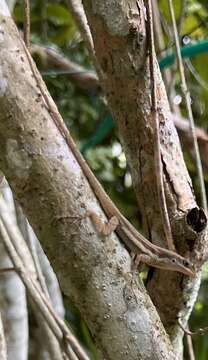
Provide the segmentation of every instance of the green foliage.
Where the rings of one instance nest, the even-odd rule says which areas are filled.
[[[69,25],[73,22],[70,14],[68,10],[64,6],[57,4],[52,4],[48,3],[47,5],[46,12],[47,19],[52,23],[57,26]]]

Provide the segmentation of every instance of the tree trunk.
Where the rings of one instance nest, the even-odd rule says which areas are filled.
[[[157,190],[154,159],[154,126],[151,120],[151,90],[148,48],[147,21],[145,4],[144,0],[122,2],[118,0],[112,2],[96,0],[84,0],[84,5],[93,37],[96,55],[101,68],[102,76],[102,84],[114,119],[118,127],[119,133],[131,172],[134,186],[141,212],[143,215],[144,225],[148,239],[158,245],[166,247],[157,194]],[[205,217],[204,213],[199,210],[195,201],[192,184],[184,162],[180,144],[176,130],[170,114],[170,110],[164,86],[156,59],[155,58],[157,97],[160,126],[160,143],[163,167],[163,174],[165,185],[165,192],[174,240],[177,251],[187,257],[192,259],[198,271],[207,255],[207,242],[205,226],[202,225]],[[183,333],[178,324],[178,317],[185,326],[196,298],[200,282],[200,270],[194,279],[185,278],[180,274],[153,269],[147,280],[146,286],[166,329],[170,336],[176,350],[182,348],[182,342]]]
[[[142,283],[131,278],[131,259],[127,251],[114,234],[107,237],[100,236],[86,217],[86,209],[92,208],[105,219],[95,197],[80,168],[53,121],[34,78],[22,43],[4,2],[0,0],[1,41],[0,46],[0,141],[1,145],[0,166],[17,198],[35,231],[59,279],[62,290],[71,297],[80,310],[88,325],[103,358],[115,360],[126,359],[177,359],[168,336],[165,332],[158,315]],[[143,185],[143,190],[148,199],[141,198],[147,207],[145,211],[149,232],[153,240],[161,234],[158,212],[154,215],[149,206],[155,202],[155,182],[152,175],[153,161],[152,130],[148,121],[150,93],[145,51],[146,39],[143,8],[139,1],[129,1],[130,8],[116,6],[119,1],[93,1],[93,10],[88,4],[87,11],[90,24],[101,37],[94,35],[96,51],[100,53],[98,59],[105,74],[104,86],[114,117],[117,121],[123,140],[137,190],[140,196],[139,180]],[[182,207],[179,218],[180,225],[186,213],[196,206],[190,186],[190,181],[183,160],[176,132],[172,123],[164,121],[163,133],[166,143],[162,154],[169,178],[166,186],[168,201],[172,211]],[[165,324],[171,334],[170,328],[165,320],[169,319],[166,315],[168,309],[173,306],[174,320],[180,309],[186,320],[194,301],[193,288],[198,286],[199,276],[190,280],[181,275],[164,272],[167,290],[167,299],[163,310],[162,301],[155,301]],[[201,237],[184,223],[184,233],[189,235],[190,242],[201,246]],[[154,271],[150,284],[154,284],[157,277],[159,284],[159,295],[163,293],[164,278],[159,271]],[[183,236],[179,248],[181,252],[187,256],[190,250]],[[179,187],[176,174],[169,169],[169,165],[178,166],[181,173],[181,182]],[[180,298],[173,302],[169,295],[170,283]],[[169,150],[170,140],[175,141],[171,148],[178,157],[177,164]],[[166,98],[161,101],[162,113],[167,110]],[[105,58],[98,43],[101,39],[105,45]],[[110,19],[112,9],[116,11],[117,22]],[[139,45],[134,39],[140,29]],[[154,286],[148,285],[154,300]],[[138,29],[134,22],[135,17],[139,24]],[[200,252],[197,261],[203,257]],[[180,193],[181,187],[186,198]],[[151,200],[148,191],[152,191]],[[152,221],[148,223],[151,213]],[[143,144],[140,137],[144,137]],[[141,134],[138,134],[139,125]],[[187,303],[183,305],[186,297]]]

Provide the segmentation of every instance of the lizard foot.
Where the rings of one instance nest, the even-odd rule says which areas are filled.
[[[117,227],[119,223],[119,222],[116,216],[111,217],[109,221],[105,223],[104,224],[100,217],[94,212],[91,210],[87,210],[86,215],[89,217],[99,233],[101,233],[106,236],[110,235]]]

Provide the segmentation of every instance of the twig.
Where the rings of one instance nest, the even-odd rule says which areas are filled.
[[[0,274],[2,274],[7,272],[16,271],[14,267],[10,267],[6,268],[7,267],[3,268],[0,268]]]
[[[208,87],[207,82],[203,80],[203,79],[197,71],[193,65],[190,59],[186,59],[185,62],[185,63],[191,74],[192,74],[195,79],[204,90],[208,91]]]
[[[149,39],[150,55],[149,59],[150,61],[150,75],[152,86],[151,94],[152,106],[151,110],[153,119],[154,133],[155,142],[154,145],[154,156],[155,168],[157,184],[157,188],[159,204],[161,217],[164,231],[168,247],[170,250],[175,251],[175,248],[172,235],[170,222],[168,214],[166,201],[165,196],[163,177],[163,170],[161,158],[160,145],[160,134],[158,112],[157,103],[156,84],[155,71],[154,67],[155,59],[154,36],[153,25],[151,0],[147,0],[148,10]]]
[[[181,30],[184,20],[186,8],[186,0],[181,0],[180,3],[180,16],[178,22],[178,27],[177,25],[179,35],[181,31]]]
[[[201,26],[204,25],[204,19],[202,20],[196,25],[193,28],[189,29],[191,30],[180,35],[180,40],[187,36],[188,37],[197,30],[201,28],[199,27],[203,27]],[[168,44],[161,49],[160,53],[161,55],[164,51],[165,52],[170,49],[174,46],[174,41],[171,40]],[[206,21],[208,17],[207,15],[206,19]]]
[[[39,310],[35,304],[32,300],[31,296],[28,296],[28,301],[30,302],[32,310],[37,321],[38,327],[39,328],[40,336],[44,336],[45,340],[41,347],[40,351],[42,352],[47,351],[49,356],[51,360],[63,360],[63,349],[61,349],[60,345],[47,323],[41,314]],[[18,228],[17,234],[17,238],[14,246],[24,265],[30,275],[35,277],[37,280],[37,275],[32,257],[24,238],[22,237],[18,237]],[[3,198],[6,202],[6,206],[3,210],[7,217],[10,221],[8,224],[9,227],[13,227],[13,225],[15,230],[17,226],[17,211],[15,211],[15,202],[13,198],[11,190],[8,184],[5,180],[3,185],[1,191]]]
[[[158,0],[153,0],[152,3],[152,12],[154,13],[153,22],[154,20],[154,25],[155,35],[157,46],[157,52],[159,52],[160,53],[165,46],[164,40],[162,27],[161,24],[160,15],[158,5]],[[171,78],[171,72],[169,68],[165,68],[163,72],[163,77],[166,89],[168,88]]]
[[[194,348],[193,347],[192,337],[190,335],[186,334],[187,351],[188,352],[189,360],[195,360]]]
[[[41,58],[43,59],[44,64],[47,63],[47,66],[53,68],[53,71],[43,72],[41,73],[45,75],[62,74],[66,74],[70,79],[72,81],[83,89],[86,90],[92,91],[96,93],[100,91],[100,87],[97,75],[93,70],[89,70],[79,65],[65,57],[60,53],[59,53],[53,49],[48,47],[44,47],[36,44],[31,44],[30,51],[33,57],[37,54]]]
[[[72,14],[79,30],[82,36],[87,48],[90,55],[93,61],[95,67],[99,74],[100,74],[100,72],[95,53],[93,40],[91,32],[89,27],[84,9],[81,0],[68,0],[69,7]]]
[[[27,47],[29,50],[30,44],[30,1],[28,0],[24,0],[24,40]]]
[[[207,214],[207,205],[205,185],[204,180],[201,160],[199,150],[196,134],[195,129],[193,114],[191,104],[191,99],[189,90],[188,90],[182,58],[180,50],[179,38],[177,28],[174,10],[172,0],[168,0],[173,29],[175,42],[177,59],[181,78],[181,87],[183,95],[185,100],[188,117],[190,125],[190,129],[193,141],[195,155],[196,157],[196,165],[200,186],[201,202],[206,214]]]
[[[189,330],[190,329],[185,329],[183,325],[181,323],[179,319],[178,318],[178,323],[180,327],[184,332],[185,334],[190,336],[203,335],[208,332],[208,326],[203,328],[200,328],[195,331],[194,332]]]
[[[158,6],[158,0],[152,0],[152,11],[154,15],[153,18],[154,25],[155,35],[157,46],[157,53],[161,53],[165,46],[163,31],[161,24],[161,18]],[[177,105],[175,105],[173,99],[175,95],[175,89],[172,85],[173,78],[172,74],[172,70],[169,68],[165,68],[162,73],[162,75],[165,85],[166,90],[168,97],[171,110],[175,113],[179,113],[179,110]]]
[[[6,208],[6,204],[2,197],[0,197],[0,230],[5,246],[12,261],[16,270],[20,276],[23,282],[37,307],[38,307],[42,315],[45,319],[55,336],[63,347],[63,341],[68,345],[64,347],[64,350],[70,359],[77,360],[79,359],[75,358],[71,358],[71,350],[69,349],[69,345],[71,346],[74,352],[80,360],[89,360],[88,356],[85,353],[81,348],[78,342],[70,330],[66,325],[62,319],[60,319],[54,311],[48,300],[43,293],[38,285],[37,281],[30,273],[26,272],[26,268],[18,253],[14,245],[15,243],[17,247],[18,238],[23,238],[17,226],[12,226],[8,220]]]
[[[66,341],[67,340],[71,341],[71,336],[67,334],[67,338],[63,333],[58,325],[56,320],[52,314],[53,312],[43,299],[43,294],[34,282],[33,278],[27,273],[23,264],[13,245],[3,224],[1,218],[0,225],[0,231],[4,244],[11,259],[14,265],[16,272],[18,273],[33,301],[36,305],[52,331],[61,345],[63,346]],[[72,357],[72,352],[67,343],[64,349],[70,360],[78,360],[77,356],[74,353]],[[88,357],[81,357],[81,355],[78,359],[89,360]]]
[[[37,240],[34,233],[31,228],[19,205],[15,202],[15,207],[16,211],[17,223],[25,241],[25,246],[28,246],[33,261],[34,267],[36,271],[38,281],[42,291],[48,299],[51,305],[53,306],[46,284],[45,279],[42,272],[37,254],[37,250],[35,245]],[[52,332],[44,318],[41,315],[39,311],[37,311],[37,307],[31,300],[32,307],[34,310],[41,332],[45,334],[46,341],[44,344],[44,349],[41,351],[47,350],[50,358],[54,360],[63,360],[63,350],[60,345],[56,338]]]
[[[63,340],[61,332],[58,326],[54,320],[51,316],[48,316],[48,311],[46,307],[41,299],[40,295],[36,292],[31,278],[29,274],[26,274],[24,266],[19,256],[16,252],[15,248],[11,242],[8,234],[2,222],[2,217],[0,216],[1,217],[0,226],[0,231],[2,238],[3,242],[8,253],[14,266],[16,271],[19,275],[28,291],[34,302],[37,306],[53,332],[59,341]]]
[[[37,254],[37,251],[35,245],[36,239],[34,233],[32,235],[29,225],[28,221],[24,215],[20,206],[20,204],[19,206],[15,200],[15,206],[17,217],[17,222],[24,239],[28,246],[30,250],[31,255],[33,259],[34,264],[37,274],[40,285],[44,293],[49,300],[50,300],[50,298],[46,284],[45,279],[42,272]]]

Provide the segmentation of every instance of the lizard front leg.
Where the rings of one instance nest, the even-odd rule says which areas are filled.
[[[149,255],[143,254],[135,254],[131,252],[132,264],[131,269],[132,267],[132,272],[136,272],[139,268],[141,264],[142,263],[146,264],[150,266],[151,266],[151,257],[150,259]]]
[[[110,235],[113,231],[115,231],[118,225],[119,225],[119,221],[116,216],[111,217],[109,221],[105,223],[102,220],[99,215],[98,215],[93,211],[88,209],[86,214],[91,220],[98,232],[101,233],[106,236]]]

